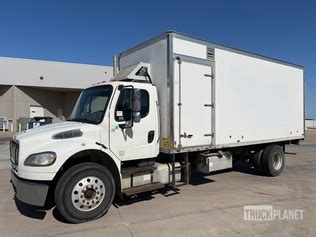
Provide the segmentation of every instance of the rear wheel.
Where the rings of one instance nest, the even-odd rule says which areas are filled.
[[[55,191],[55,201],[57,209],[66,220],[75,223],[79,223],[99,218],[105,214],[111,205],[113,201],[115,193],[115,183],[112,174],[104,167],[98,164],[88,162],[80,164],[74,166],[65,172],[58,182]]]
[[[285,158],[284,152],[282,148],[283,147],[281,147],[277,145],[271,145],[267,147],[266,147],[262,155],[262,159],[261,166],[264,173],[269,176],[277,176],[281,174],[284,168]]]

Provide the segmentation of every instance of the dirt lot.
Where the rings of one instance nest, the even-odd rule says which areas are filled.
[[[259,176],[249,167],[238,163],[233,171],[213,175],[203,176],[195,174],[190,185],[181,187],[178,194],[167,196],[163,193],[147,194],[137,198],[131,199],[119,205],[113,205],[104,217],[95,221],[78,225],[66,223],[54,208],[47,210],[33,210],[28,206],[14,200],[13,191],[9,181],[10,177],[9,173],[8,146],[6,142],[0,143],[0,236],[48,236],[52,235],[69,236],[181,236],[213,236],[222,235],[227,236],[236,235],[309,236],[316,236],[316,130],[307,132],[307,138],[300,147],[294,146],[287,148],[286,161],[286,166],[282,175],[276,178]],[[248,221],[244,221],[244,205],[272,205],[274,209],[284,210],[291,209],[303,210],[303,220]]]

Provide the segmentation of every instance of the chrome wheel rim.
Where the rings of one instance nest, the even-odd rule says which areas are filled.
[[[101,179],[98,178],[93,176],[89,176],[82,179],[75,185],[72,191],[72,197],[71,195],[72,203],[78,210],[83,211],[89,211],[93,210],[99,206],[102,202],[104,198],[104,194],[105,190],[104,184]]]
[[[279,170],[282,166],[283,161],[282,158],[281,154],[278,152],[276,152],[273,157],[272,163],[273,167],[275,170]]]

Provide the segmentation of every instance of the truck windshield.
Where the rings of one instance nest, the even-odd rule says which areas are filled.
[[[99,124],[102,120],[108,104],[112,93],[113,87],[110,85],[106,85],[104,86],[98,86],[87,89],[82,92],[74,108],[74,109],[69,118],[68,121],[73,121],[84,122],[88,123]]]

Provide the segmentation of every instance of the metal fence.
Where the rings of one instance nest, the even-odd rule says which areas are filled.
[[[316,120],[310,119],[306,119],[305,122],[305,127],[308,128],[312,128],[316,129]]]

